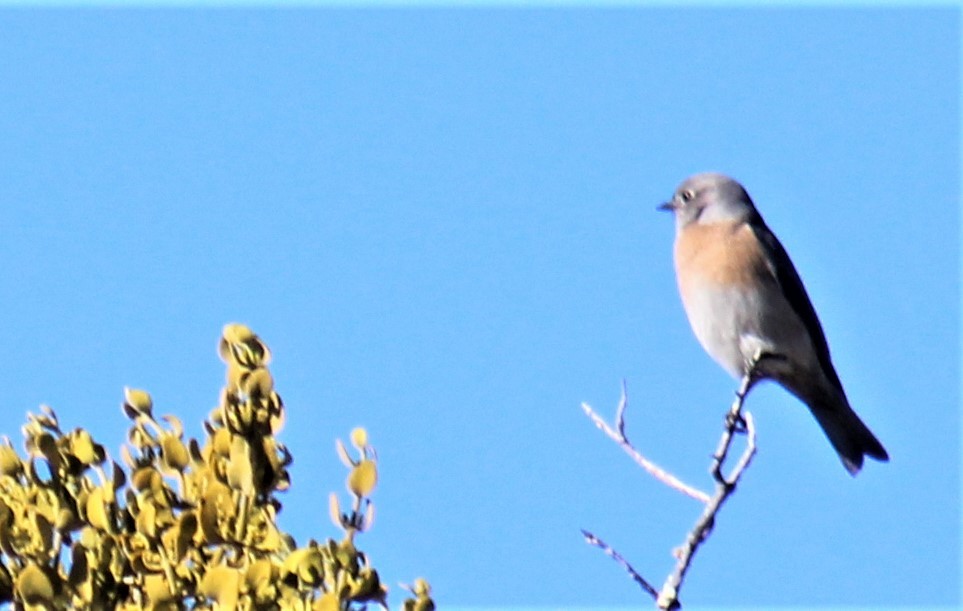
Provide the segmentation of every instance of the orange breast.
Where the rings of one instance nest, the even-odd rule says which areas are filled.
[[[685,293],[688,285],[697,281],[732,287],[745,286],[771,275],[764,253],[753,231],[746,223],[721,222],[706,225],[692,224],[679,233],[675,241],[674,256],[680,289]]]

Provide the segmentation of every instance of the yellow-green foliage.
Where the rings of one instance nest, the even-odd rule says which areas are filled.
[[[205,421],[206,441],[185,440],[181,421],[171,415],[154,418],[151,396],[142,390],[126,389],[123,411],[132,422],[121,454],[127,469],[108,459],[105,449],[80,427],[64,434],[52,409],[42,406],[40,414],[29,414],[23,432],[27,457],[22,459],[5,436],[0,444],[0,600],[25,609],[185,609],[344,610],[372,603],[385,604],[386,590],[366,555],[355,547],[355,536],[370,527],[374,509],[369,498],[377,482],[377,460],[364,429],[355,429],[349,437],[357,459],[338,441],[338,453],[349,470],[346,484],[352,500],[349,511],[342,511],[337,495],[331,494],[330,515],[344,537],[298,546],[291,536],[279,530],[276,519],[282,505],[275,496],[288,488],[291,454],[275,436],[284,422],[284,408],[267,367],[271,352],[247,326],[226,325],[218,350],[227,367],[227,380],[218,405]],[[428,584],[419,578],[409,590],[414,596],[404,602],[404,610],[433,610]]]

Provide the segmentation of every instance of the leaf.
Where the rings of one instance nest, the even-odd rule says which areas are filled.
[[[312,608],[312,611],[340,611],[341,608],[339,598],[332,592],[328,592],[315,602]]]
[[[370,568],[365,568],[359,573],[358,578],[351,583],[349,593],[351,599],[358,602],[377,601],[383,601],[387,593],[387,589],[382,586],[378,573]]]
[[[306,547],[297,549],[290,553],[282,565],[280,575],[283,580],[290,582],[290,576],[297,577],[297,584],[313,588],[322,583],[324,572],[322,554],[315,544]]]
[[[125,486],[127,479],[124,471],[117,463],[113,463],[112,486],[115,493]],[[122,451],[127,448],[122,447]],[[129,458],[129,451],[127,455]]]
[[[149,601],[155,605],[169,601],[175,598],[175,594],[171,592],[171,584],[168,584],[166,577],[163,573],[147,574],[143,577],[144,585],[144,590],[146,593]]]
[[[423,578],[417,578],[414,583],[411,590],[416,596],[429,596],[431,591],[430,584]]]
[[[363,532],[369,531],[373,526],[375,518],[375,507],[373,502],[369,502],[363,511],[363,516],[358,529]]]
[[[86,550],[80,542],[75,542],[71,549],[71,565],[67,580],[70,586],[77,594],[82,601],[88,604],[91,602],[93,592],[88,563]]]
[[[344,525],[342,521],[342,516],[338,497],[336,493],[332,492],[329,497],[329,515],[334,525],[339,528],[344,528]]]
[[[152,499],[148,498],[144,498],[140,500],[139,505],[135,513],[135,522],[137,531],[150,539],[155,539],[157,532],[157,508],[154,504]]]
[[[364,497],[370,495],[377,483],[377,469],[373,460],[365,459],[352,469],[347,478],[347,487],[353,494],[359,497]]]
[[[413,593],[417,599],[409,599],[404,601],[403,607],[404,611],[434,611],[435,605],[430,596],[431,589],[427,581],[422,578],[417,578],[412,586],[402,585],[403,588]]]
[[[357,427],[351,431],[350,438],[353,446],[359,450],[364,451],[368,444],[368,435],[366,430],[362,427]]]
[[[356,463],[353,460],[348,453],[343,443],[340,439],[336,439],[336,450],[339,457],[342,462],[346,467],[350,468],[354,467]]]
[[[243,389],[249,396],[256,397],[268,397],[273,390],[273,380],[269,372],[263,368],[258,368],[243,377]]]
[[[135,419],[141,416],[152,417],[152,400],[150,394],[143,390],[124,387],[125,402],[123,405],[123,409],[128,418]]]
[[[86,466],[96,463],[102,462],[104,455],[103,449],[94,443],[89,433],[85,430],[77,428],[71,436],[69,445],[71,454],[75,456],[80,463]]]
[[[181,439],[183,435],[183,425],[180,419],[173,415],[168,414],[161,417],[161,419],[168,423],[174,436]]]
[[[21,460],[16,451],[10,443],[9,439],[4,438],[3,443],[0,443],[0,475],[15,477],[19,475],[23,470],[23,466]]]
[[[226,566],[220,565],[207,570],[199,586],[198,591],[204,597],[214,599],[222,609],[235,609],[237,605],[241,577],[239,571]]]
[[[136,491],[141,492],[147,490],[153,490],[161,483],[162,477],[152,466],[144,466],[134,472],[131,476],[131,484]]]
[[[269,559],[263,558],[251,564],[248,569],[245,576],[245,581],[247,585],[247,589],[253,596],[255,603],[264,603],[273,601],[276,597],[276,588],[274,583],[275,579],[276,568]]]
[[[186,447],[182,441],[177,437],[170,433],[166,433],[161,436],[160,442],[162,459],[167,469],[179,472],[183,472],[190,462],[190,456]]]
[[[27,446],[32,456],[39,458],[44,458],[49,462],[52,467],[60,463],[60,458],[57,447],[56,439],[49,432],[43,432],[28,440]]]
[[[269,422],[271,434],[275,435],[279,433],[284,426],[285,420],[285,412],[280,397],[276,392],[272,392],[270,399],[270,403],[269,408],[270,418]]]
[[[50,552],[52,548],[54,528],[52,519],[48,518],[45,514],[49,514],[53,508],[46,501],[36,507],[29,510],[32,520],[32,528],[34,535],[34,542],[37,546],[32,552],[46,554]]]
[[[94,528],[86,527],[82,529],[80,536],[80,543],[85,549],[94,550],[101,546],[102,536]]]
[[[186,511],[180,515],[177,525],[170,530],[176,532],[175,547],[174,551],[176,563],[185,557],[188,551],[193,545],[194,538],[199,526],[198,519],[195,511]]]
[[[30,605],[42,605],[48,607],[52,606],[55,594],[53,583],[47,573],[35,564],[31,563],[22,570],[16,581],[15,588],[18,596],[26,603]]]
[[[41,404],[40,409],[44,416],[42,420],[48,427],[55,429],[59,428],[58,420],[55,411],[49,406],[45,404]]]
[[[222,334],[223,340],[229,343],[239,343],[248,341],[256,336],[252,330],[245,325],[238,323],[228,323],[223,329]]]
[[[230,455],[232,438],[230,431],[223,428],[221,428],[216,430],[208,445],[216,456],[226,457]]]
[[[252,494],[255,490],[253,478],[253,466],[251,461],[250,448],[246,440],[237,434],[232,440],[228,469],[227,472],[228,482],[231,488],[242,491],[246,494]]]
[[[85,509],[87,522],[95,528],[105,532],[112,532],[112,528],[106,496],[107,493],[104,487],[96,487],[89,495],[86,500]]]
[[[219,354],[224,361],[229,363],[233,361],[247,369],[253,369],[268,364],[270,360],[270,352],[264,343],[245,325],[234,323],[225,326],[218,349]]]

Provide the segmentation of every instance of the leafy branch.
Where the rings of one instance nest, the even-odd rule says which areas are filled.
[[[267,366],[272,355],[265,344],[247,326],[232,324],[225,327],[217,349],[226,366],[226,382],[217,405],[204,423],[205,440],[185,439],[181,421],[173,415],[154,417],[152,397],[143,390],[125,389],[122,411],[131,422],[126,445],[121,448],[122,467],[81,427],[65,433],[52,409],[42,405],[39,414],[29,414],[22,430],[27,457],[22,459],[6,436],[0,443],[0,602],[14,602],[17,608],[156,610],[207,609],[346,611],[374,603],[386,607],[387,590],[366,554],[355,546],[356,535],[371,528],[374,513],[370,497],[377,482],[376,455],[363,428],[354,429],[349,439],[358,456],[354,458],[339,440],[337,450],[348,470],[346,486],[352,498],[349,511],[342,512],[336,495],[332,495],[331,517],[344,536],[319,543],[313,539],[301,546],[276,523],[282,506],[278,496],[291,486],[288,469],[294,458],[277,436],[285,421],[285,409]],[[429,611],[434,608],[427,582],[419,578],[409,589],[414,596],[403,603],[406,610]]]

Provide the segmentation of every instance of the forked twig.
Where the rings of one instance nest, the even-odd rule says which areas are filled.
[[[616,415],[615,426],[611,426],[586,403],[581,404],[582,409],[595,425],[620,446],[632,459],[651,475],[668,486],[694,499],[704,503],[708,502],[710,497],[707,493],[685,483],[644,456],[631,444],[625,433],[624,413],[627,406],[627,395],[625,382],[623,379],[621,395]]]
[[[628,440],[624,430],[624,414],[627,404],[625,385],[624,381],[614,428],[607,424],[586,404],[582,404],[583,409],[593,422],[649,473],[670,487],[704,503],[703,511],[681,546],[673,552],[678,561],[659,592],[646,580],[615,550],[588,531],[582,531],[588,543],[600,548],[619,563],[640,586],[648,594],[654,599],[659,609],[668,610],[680,610],[679,594],[683,581],[698,547],[708,538],[715,523],[716,516],[724,503],[734,491],[739,480],[749,465],[756,451],[756,432],[751,414],[742,412],[744,400],[757,379],[756,374],[757,367],[764,355],[759,354],[753,359],[725,419],[725,425],[716,451],[713,455],[710,471],[716,484],[714,494],[709,495],[682,482],[643,456]],[[747,439],[743,453],[727,477],[721,473],[735,434],[745,434]]]
[[[753,382],[752,378],[747,374],[726,417],[726,424],[717,450],[713,457],[711,472],[716,484],[715,493],[705,506],[703,512],[690,532],[682,546],[676,550],[677,562],[673,571],[666,580],[657,598],[657,606],[661,609],[677,609],[681,607],[678,598],[682,583],[697,549],[708,537],[714,525],[716,516],[724,503],[735,490],[738,481],[750,462],[756,451],[756,436],[754,423],[751,414],[747,412],[743,415],[741,411],[745,397]],[[734,433],[746,433],[747,437],[746,448],[727,479],[722,473],[722,466],[728,454]]]

